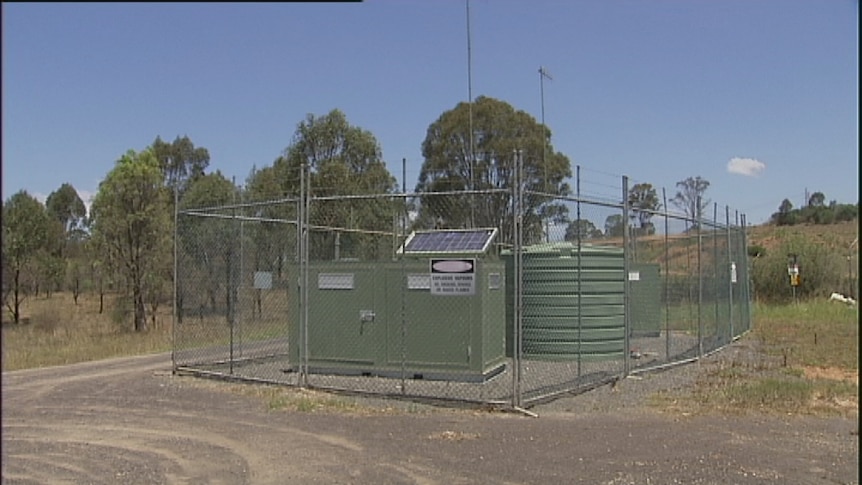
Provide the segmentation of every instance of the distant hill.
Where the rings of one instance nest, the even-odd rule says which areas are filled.
[[[749,246],[756,245],[763,247],[768,251],[777,248],[782,240],[790,235],[799,235],[812,242],[823,244],[837,251],[844,250],[849,253],[851,244],[858,238],[859,230],[858,220],[829,224],[800,224],[789,226],[779,226],[772,224],[767,224],[751,227],[748,232]],[[852,252],[859,252],[855,246]]]

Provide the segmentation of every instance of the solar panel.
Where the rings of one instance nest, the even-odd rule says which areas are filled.
[[[475,229],[473,230],[447,230],[412,232],[403,246],[398,253],[484,253],[490,243],[496,235],[497,229]]]

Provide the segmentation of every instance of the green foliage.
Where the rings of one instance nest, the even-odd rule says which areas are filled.
[[[551,133],[526,112],[515,110],[509,103],[482,96],[472,103],[472,137],[470,131],[470,103],[460,103],[453,109],[445,112],[430,125],[422,145],[423,163],[416,188],[417,192],[429,193],[451,191],[502,189],[513,189],[514,152],[521,149],[523,156],[524,189],[534,192],[526,194],[524,204],[524,236],[527,243],[538,240],[543,233],[542,220],[566,221],[566,207],[534,193],[548,193],[556,195],[568,195],[571,191],[565,180],[572,175],[568,157],[555,151],[550,143]],[[509,193],[499,194],[475,196],[470,195],[423,198],[416,225],[425,228],[431,228],[440,219],[447,228],[476,227],[501,227],[500,242],[512,243],[512,199]]]
[[[579,238],[584,241],[602,238],[602,231],[597,228],[591,221],[584,219],[577,221],[571,221],[566,229],[565,238],[566,241],[575,241]]]
[[[605,231],[604,233],[606,237],[622,237],[625,229],[623,228],[625,227],[623,217],[621,214],[614,214],[606,218],[605,225]]]
[[[16,324],[20,321],[20,306],[27,295],[24,286],[26,281],[38,279],[38,266],[33,264],[40,254],[43,254],[49,242],[49,229],[52,223],[41,203],[25,191],[19,191],[3,204],[2,213],[2,243],[3,299]]]
[[[821,192],[815,192],[810,196],[808,201],[808,205],[814,207],[820,207],[824,206],[825,202],[825,195]]]
[[[766,250],[763,246],[757,245],[749,245],[747,251],[749,257],[756,258],[762,257],[766,255]]]
[[[151,147],[167,186],[172,193],[176,189],[180,195],[184,193],[190,183],[202,176],[210,161],[208,149],[201,147],[195,147],[193,142],[186,136],[181,137],[177,136],[172,143],[166,143],[157,136]]]
[[[640,183],[635,185],[629,190],[628,199],[628,203],[631,210],[630,218],[638,223],[639,230],[640,235],[650,235],[655,233],[655,229],[651,221],[654,211],[658,211],[662,205],[658,198],[655,188],[650,183]]]
[[[780,226],[793,225],[801,223],[820,224],[829,224],[858,219],[859,208],[858,204],[842,204],[832,201],[829,205],[825,205],[825,195],[821,192],[815,192],[810,198],[806,207],[794,209],[791,202],[787,199],[782,200],[777,212],[772,214],[771,221]]]
[[[798,254],[798,262],[801,275],[801,283],[796,289],[797,298],[825,297],[837,289],[844,287],[847,268],[842,255],[831,250],[825,245],[812,242],[799,235],[785,234],[780,238],[781,243],[778,248],[752,260],[752,272],[755,296],[762,301],[788,301],[792,299],[793,292],[788,274],[788,254]]]
[[[92,207],[93,233],[100,243],[100,247],[106,254],[108,262],[127,282],[133,300],[134,330],[139,331],[147,329],[146,316],[144,304],[146,276],[158,267],[160,258],[169,257],[171,232],[167,196],[159,163],[152,150],[148,149],[138,153],[131,150],[121,157],[100,185]]]
[[[63,183],[59,189],[49,195],[46,200],[46,208],[52,218],[61,223],[65,234],[70,234],[73,230],[82,228],[86,215],[86,208],[82,200],[77,192],[72,185],[68,183]]]
[[[303,166],[309,172],[308,193],[312,198],[339,195],[393,194],[396,188],[395,179],[386,168],[378,142],[370,132],[349,124],[344,114],[337,109],[319,117],[310,114],[298,125],[292,142],[272,166],[253,172],[248,182],[250,197],[255,200],[299,197],[301,187],[300,176]],[[402,210],[387,197],[365,199],[320,201],[310,206],[309,222],[317,228],[316,240],[311,246],[311,258],[316,259],[331,259],[336,237],[341,238],[341,244],[355,246],[360,254],[374,245],[367,235],[351,233],[336,234],[334,228],[391,231],[395,214]],[[259,216],[296,219],[295,204],[286,204],[268,208]],[[274,228],[257,233],[259,248],[273,245],[261,239],[277,237]]]

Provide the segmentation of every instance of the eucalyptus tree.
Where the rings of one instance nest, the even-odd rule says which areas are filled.
[[[24,190],[18,192],[5,201],[2,208],[2,282],[3,300],[15,323],[19,323],[21,316],[21,305],[28,295],[26,282],[37,278],[37,269],[33,263],[41,251],[43,251],[48,243],[48,234],[51,221],[43,205]]]
[[[602,238],[602,231],[595,226],[594,223],[586,219],[582,219],[580,220],[572,221],[567,225],[564,239],[567,241],[576,241],[579,239],[586,241]]]
[[[698,176],[694,177],[689,177],[676,183],[678,190],[671,202],[685,213],[689,220],[693,222],[692,227],[695,228],[700,225],[699,218],[703,216],[704,209],[709,205],[710,201],[703,197],[709,186],[710,182]]]
[[[183,195],[191,183],[198,178],[203,176],[210,162],[210,156],[208,150],[203,147],[196,147],[188,136],[176,137],[173,142],[167,143],[157,136],[151,146],[154,155],[158,161],[159,167],[164,177],[164,182],[171,191],[176,190]]]
[[[655,228],[651,221],[655,211],[658,211],[662,205],[658,198],[656,190],[650,183],[638,183],[629,189],[628,200],[629,207],[631,208],[630,218],[638,223],[638,228],[637,232],[641,235],[651,235],[655,233]]]
[[[344,113],[336,109],[323,116],[308,115],[298,124],[290,144],[271,166],[256,172],[249,181],[249,190],[256,197],[267,196],[273,198],[299,197],[301,190],[300,175],[304,169],[308,174],[307,195],[318,200],[312,204],[308,217],[314,231],[311,251],[314,258],[333,258],[333,249],[338,241],[345,247],[352,248],[355,255],[368,255],[374,252],[373,237],[368,236],[371,231],[383,232],[392,231],[396,205],[388,196],[395,192],[396,182],[383,161],[381,148],[372,133],[349,123]],[[377,196],[365,198],[337,198],[341,196],[361,196]],[[332,199],[320,200],[324,196]]]
[[[85,229],[85,224],[87,213],[85,204],[75,188],[70,183],[64,183],[46,198],[46,208],[55,225],[59,226],[60,231],[54,231],[54,235],[57,239],[54,243],[53,251],[45,255],[44,263],[48,278],[48,285],[46,289],[58,284],[65,279],[67,289],[71,290],[76,306],[81,288],[83,243],[87,236]]]
[[[524,230],[526,242],[536,241],[541,237],[544,221],[567,222],[565,206],[555,201],[553,197],[570,195],[571,191],[566,179],[572,176],[570,160],[563,153],[555,152],[550,142],[551,132],[526,112],[515,109],[506,102],[484,96],[476,99],[472,106],[472,124],[470,120],[471,105],[463,102],[443,114],[429,126],[422,145],[423,163],[416,188],[423,195],[416,224],[422,226],[440,225],[451,228],[474,227],[501,227],[503,242],[511,243],[513,214],[512,193],[515,181],[515,151],[520,150],[523,158]],[[433,192],[489,191],[480,195],[471,194],[436,196]]]
[[[100,185],[92,206],[92,231],[101,243],[107,258],[126,282],[128,294],[131,298],[134,316],[134,331],[147,331],[145,300],[148,282],[163,263],[163,258],[170,258],[171,219],[168,207],[169,199],[160,165],[152,149],[148,148],[140,152],[130,150],[119,159]]]

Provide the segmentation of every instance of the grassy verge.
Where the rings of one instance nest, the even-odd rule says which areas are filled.
[[[372,398],[333,394],[316,390],[263,384],[227,382],[217,380],[180,377],[185,385],[237,395],[250,397],[260,402],[271,412],[293,412],[327,414],[373,415],[414,414],[425,414],[441,412],[440,408],[409,402],[382,400],[376,401]]]
[[[818,301],[787,305],[754,305],[754,329],[741,343],[754,351],[737,353],[732,357],[718,358],[708,364],[707,370],[692,391],[684,395],[667,393],[654,395],[653,405],[688,413],[720,412],[727,413],[765,413],[823,415],[851,415],[858,412],[858,314],[856,308],[832,302]]]
[[[120,318],[107,297],[104,311],[99,313],[98,296],[81,295],[78,306],[74,304],[70,294],[53,294],[50,298],[40,297],[28,299],[23,307],[24,323],[15,324],[7,321],[5,313],[2,328],[2,371],[67,364],[115,357],[169,351],[171,347],[171,321],[170,308],[160,309],[157,314],[155,328],[149,320],[150,330],[139,333],[131,331],[131,318]]]

